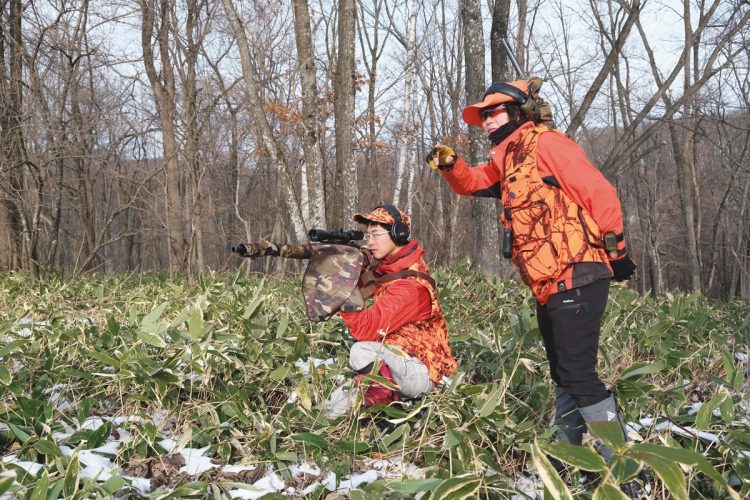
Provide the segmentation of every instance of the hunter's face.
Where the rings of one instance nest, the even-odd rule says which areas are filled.
[[[389,236],[389,232],[383,226],[376,224],[370,224],[367,229],[367,235],[365,236],[368,248],[376,259],[380,260],[394,253],[399,249]]]
[[[504,125],[509,122],[509,116],[505,106],[501,105],[496,107],[488,109],[484,109],[479,113],[482,120],[482,128],[488,135]]]

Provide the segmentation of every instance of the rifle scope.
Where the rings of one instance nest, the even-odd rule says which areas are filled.
[[[247,254],[247,249],[245,245],[243,244],[238,244],[236,245],[232,245],[230,248],[231,252],[239,254],[241,256],[243,256]]]
[[[363,239],[364,235],[363,231],[337,229],[333,230],[317,229],[311,229],[308,233],[309,240],[313,242],[348,242]]]

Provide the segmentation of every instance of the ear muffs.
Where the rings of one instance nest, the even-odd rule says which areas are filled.
[[[394,223],[391,225],[391,229],[389,235],[393,242],[398,245],[404,245],[409,241],[410,235],[409,227],[402,220],[399,212],[394,205],[381,205],[380,208],[384,208],[394,219]]]
[[[494,83],[488,87],[484,95],[485,99],[487,95],[495,93],[500,93],[511,97],[519,107],[519,108],[525,117],[538,121],[539,111],[537,102],[526,93],[514,86],[504,82],[500,83]]]

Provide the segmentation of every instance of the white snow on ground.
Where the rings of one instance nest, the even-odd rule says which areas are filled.
[[[123,474],[120,474],[121,477],[130,483],[131,486],[137,490],[140,494],[147,497],[151,489],[151,480],[147,478],[134,477]]]
[[[49,326],[49,321],[35,321],[29,318],[22,318],[11,325],[10,331],[16,336],[6,336],[0,339],[0,342],[7,343],[12,342],[15,338],[17,336],[26,338],[31,336],[35,327]]]
[[[22,468],[31,474],[34,475],[41,469],[43,468],[43,464],[39,464],[35,462],[23,461],[18,460],[15,454],[11,454],[2,458],[2,462],[6,464],[13,464]]]
[[[253,484],[230,490],[231,498],[255,499],[269,493],[279,493],[289,496],[300,496],[310,493],[322,485],[328,490],[342,494],[378,479],[423,478],[425,471],[396,457],[392,460],[363,460],[364,465],[371,468],[364,472],[351,475],[339,480],[333,472],[323,472],[316,464],[304,463],[290,465],[289,470],[293,478],[303,475],[318,477],[318,481],[312,483],[301,491],[288,487],[279,474],[269,465],[264,476]],[[62,454],[68,458],[77,454],[81,468],[80,477],[105,481],[116,475],[126,480],[140,493],[145,496],[149,494],[151,489],[151,479],[127,476],[113,461],[120,446],[130,441],[133,437],[126,429],[118,429],[119,439],[109,438],[102,446],[88,450],[76,450],[63,444],[59,445]],[[228,473],[234,473],[249,470],[255,470],[255,466],[234,465],[216,466],[206,454],[208,447],[197,449],[182,446],[183,436],[176,434],[169,438],[162,439],[157,443],[168,453],[180,453],[186,461],[180,472],[195,476],[215,468]],[[80,426],[80,430],[96,430],[108,420],[116,427],[129,422],[140,422],[148,419],[134,416],[122,416],[114,418],[89,417]],[[35,475],[44,465],[32,462],[20,461],[14,454],[3,458],[3,462],[7,464],[11,463],[23,468]],[[64,424],[65,431],[54,433],[52,437],[59,442],[69,438],[76,431]],[[154,420],[163,416],[158,414]]]
[[[303,474],[307,474],[315,476],[320,476],[321,472],[320,468],[317,465],[304,462],[298,465],[292,465],[288,468],[293,477],[297,477]]]
[[[672,422],[664,421],[654,425],[655,419],[652,417],[641,418],[640,423],[641,428],[653,426],[653,430],[659,432],[666,431],[686,437],[693,438],[697,437],[706,441],[713,443],[718,443],[719,437],[715,434],[703,431],[699,431],[693,427],[684,426],[680,426]]]
[[[27,317],[17,320],[11,327],[11,332],[17,336],[24,337],[24,338],[29,337],[33,334],[35,328],[50,326],[50,322],[45,320],[35,320]],[[72,318],[67,320],[68,327],[72,326],[78,323],[84,322],[92,326],[95,322],[93,318],[89,317],[84,317],[82,318]],[[7,336],[0,339],[0,342],[8,343],[14,340],[14,336]]]
[[[693,415],[697,413],[703,405],[703,402],[696,402],[691,404],[686,405],[685,408],[687,411],[688,415]],[[718,417],[722,416],[719,408],[715,408],[712,412],[714,416]]]
[[[307,360],[298,359],[294,364],[300,369],[301,373],[304,377],[308,377],[310,374],[310,365],[316,368],[323,365],[328,366],[333,366],[336,364],[337,360],[333,358],[323,359],[312,358],[308,358]]]
[[[67,384],[58,384],[50,388],[45,389],[43,392],[47,397],[52,406],[61,412],[64,412],[71,408],[71,403],[66,396],[63,395],[64,390],[67,388]]]
[[[179,472],[187,473],[191,475],[196,475],[201,474],[218,466],[212,462],[210,458],[202,455],[208,450],[208,447],[199,449],[184,449],[180,452],[185,459],[186,465],[181,468]]]
[[[231,498],[256,499],[269,493],[280,492],[285,488],[285,482],[274,472],[272,467],[268,465],[266,474],[263,478],[250,485],[240,487],[230,490]]]
[[[544,496],[544,485],[543,483],[536,473],[530,473],[530,477],[522,476],[517,480],[515,485],[516,489],[534,499],[542,499]],[[525,500],[525,497],[518,495],[512,495],[510,500]]]

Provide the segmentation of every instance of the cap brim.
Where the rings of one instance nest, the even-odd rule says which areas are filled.
[[[392,224],[392,220],[387,220],[377,214],[369,213],[364,214],[362,213],[355,213],[352,217],[353,220],[358,223],[367,225],[368,224],[375,223],[383,225],[388,225]]]
[[[465,107],[462,113],[462,117],[465,123],[470,125],[481,126],[482,124],[480,113],[483,109],[496,106],[504,103],[513,102],[513,99],[509,96],[499,93],[494,93],[486,96],[482,102],[470,105]]]

